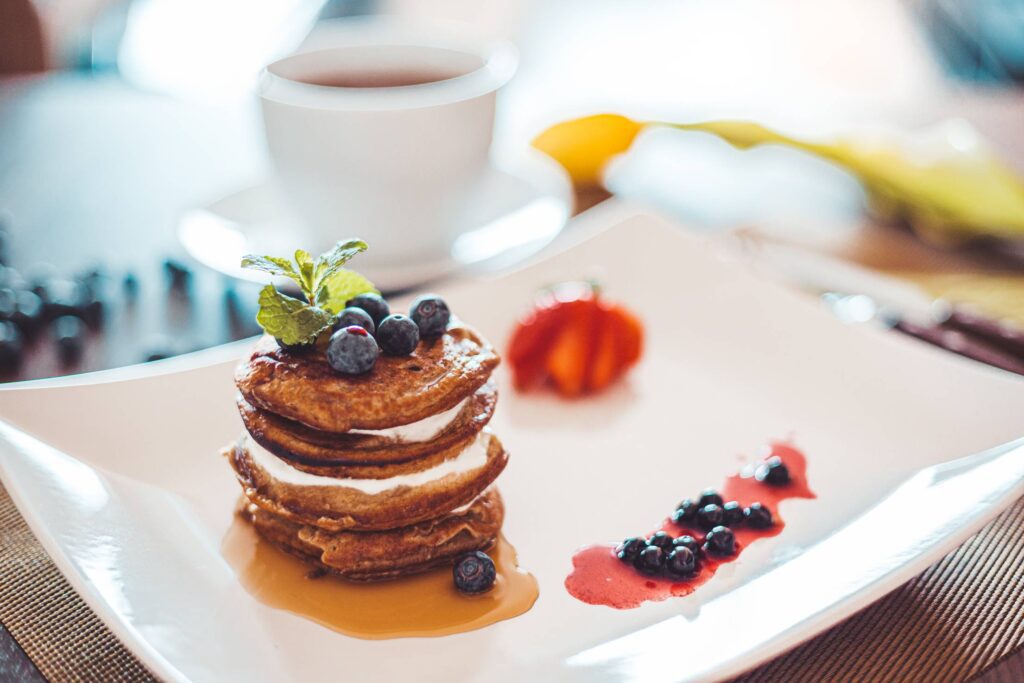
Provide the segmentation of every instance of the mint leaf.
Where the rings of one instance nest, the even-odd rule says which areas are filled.
[[[340,268],[335,270],[325,279],[321,281],[314,301],[315,305],[336,315],[345,308],[346,302],[357,295],[369,292],[378,293],[376,289],[370,281],[355,271]]]
[[[298,273],[294,269],[291,262],[283,258],[267,256],[259,256],[251,254],[243,256],[240,267],[265,272],[275,276],[281,276],[290,278],[301,285],[301,279]]]
[[[269,334],[287,344],[298,344],[314,342],[321,331],[331,324],[333,316],[328,312],[278,292],[273,285],[266,285],[261,291],[259,297],[260,308],[256,318],[261,327]]]
[[[331,250],[321,255],[316,261],[313,291],[318,294],[322,284],[326,282],[352,258],[367,249],[367,244],[359,239],[351,239],[337,242]]]
[[[299,267],[299,273],[301,278],[300,285],[308,300],[312,301],[315,290],[314,274],[315,264],[312,256],[309,252],[300,249],[295,252],[294,258],[296,263]]]

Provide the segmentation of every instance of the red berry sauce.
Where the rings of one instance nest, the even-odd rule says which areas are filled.
[[[739,472],[729,477],[719,491],[726,502],[736,500],[744,507],[759,501],[771,510],[775,524],[767,529],[754,529],[741,524],[731,529],[735,533],[737,553],[728,557],[715,557],[705,553],[698,572],[691,578],[681,581],[667,578],[646,576],[615,556],[615,545],[606,544],[586,546],[573,555],[573,570],[565,580],[566,589],[574,597],[588,604],[604,605],[620,609],[635,608],[647,601],[661,601],[671,597],[688,595],[708,581],[722,564],[736,560],[747,545],[760,538],[778,535],[785,525],[778,512],[778,502],[794,498],[816,498],[808,485],[806,474],[806,459],[802,452],[787,443],[773,443],[763,459],[778,455],[789,470],[790,482],[782,486],[773,486],[758,481],[752,476],[757,463],[745,467]],[[696,528],[682,527],[667,517],[655,531],[664,531],[676,538],[688,534],[702,542],[705,534]]]

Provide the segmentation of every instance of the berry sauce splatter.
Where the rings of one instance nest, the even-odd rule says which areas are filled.
[[[759,501],[771,509],[775,522],[769,529],[754,529],[744,525],[734,527],[737,552],[730,557],[716,557],[705,554],[698,572],[689,579],[680,580],[643,575],[615,556],[615,545],[602,544],[584,547],[573,556],[573,570],[565,580],[565,587],[571,595],[588,604],[604,605],[620,609],[636,608],[646,601],[658,601],[688,595],[712,578],[720,565],[737,559],[747,545],[761,538],[778,535],[786,525],[778,513],[778,503],[785,499],[801,498],[812,499],[816,497],[809,487],[806,475],[806,459],[802,452],[787,443],[773,443],[763,459],[778,456],[789,469],[790,482],[782,486],[771,486],[756,480],[753,475],[757,462],[729,477],[719,490],[725,501],[735,500],[745,507]],[[700,541],[706,535],[695,527],[681,526],[667,517],[655,531],[664,531],[676,538],[687,533]]]

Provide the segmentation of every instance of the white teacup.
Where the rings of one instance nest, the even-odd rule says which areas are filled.
[[[488,170],[496,91],[510,79],[516,67],[516,52],[508,42],[488,43],[467,38],[464,31],[423,28],[381,18],[355,20],[330,29],[327,48],[314,46],[269,65],[261,76],[260,89],[267,142],[278,180],[298,216],[305,222],[302,238],[311,242],[307,249],[324,249],[342,237],[362,236],[372,249],[359,259],[362,267],[394,267],[444,260],[462,227],[454,218]]]

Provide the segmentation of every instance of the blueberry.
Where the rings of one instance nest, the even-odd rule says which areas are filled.
[[[343,309],[334,322],[333,329],[337,330],[354,325],[363,328],[371,334],[374,334],[376,327],[374,322],[370,315],[364,310],[357,307],[351,306]]]
[[[626,539],[616,547],[615,552],[616,556],[622,561],[632,563],[640,552],[647,546],[645,539],[638,537],[631,537]]]
[[[15,313],[17,305],[17,298],[14,290],[8,288],[4,288],[0,290],[0,319],[7,320],[12,318]]]
[[[690,526],[695,522],[698,505],[692,499],[688,498],[680,502],[672,516],[673,521],[677,524],[684,526]]]
[[[131,272],[127,272],[122,279],[122,286],[126,299],[133,301],[137,298],[139,291],[139,281],[136,275]]]
[[[712,504],[720,506],[724,505],[724,500],[715,488],[707,488],[702,491],[697,503],[698,508],[702,508],[708,505]]]
[[[697,525],[705,531],[722,524],[724,520],[724,515],[722,507],[717,504],[712,503],[704,506],[699,509],[696,514]]]
[[[80,302],[78,314],[89,326],[95,329],[101,326],[104,318],[104,301],[96,295],[90,294]]]
[[[388,304],[380,295],[373,293],[365,293],[357,296],[346,302],[346,307],[352,307],[359,308],[369,314],[375,326],[379,326],[382,320],[390,314],[390,309]]]
[[[192,278],[192,270],[184,263],[172,258],[166,258],[163,263],[163,267],[167,281],[168,288],[173,291],[182,292],[188,289]]]
[[[731,501],[726,503],[722,506],[724,525],[732,527],[741,524],[744,520],[744,510],[737,501]]]
[[[756,502],[747,507],[744,513],[747,524],[751,527],[757,529],[763,529],[770,528],[774,523],[771,511],[759,502]]]
[[[634,563],[635,568],[641,572],[647,574],[655,574],[660,573],[665,564],[666,554],[660,547],[649,545],[638,554]]]
[[[677,549],[681,547],[689,549],[693,553],[695,557],[699,557],[701,550],[700,542],[692,536],[688,535],[684,535],[676,538],[673,542],[673,547]]]
[[[97,266],[81,274],[78,279],[82,284],[89,288],[92,293],[97,295],[100,294],[107,276],[104,270],[101,266]]]
[[[29,288],[45,301],[48,288],[50,282],[57,279],[59,271],[54,265],[43,262],[35,264],[28,269],[25,274],[25,278],[29,283]]]
[[[79,318],[69,315],[64,315],[53,321],[52,332],[57,345],[58,355],[63,364],[74,364],[79,360],[83,352],[85,331],[84,324]]]
[[[7,373],[16,370],[22,362],[24,349],[23,336],[17,326],[7,321],[0,321],[0,372]]]
[[[11,321],[18,325],[22,332],[27,336],[34,335],[39,329],[43,321],[43,304],[40,298],[33,292],[26,290],[21,290],[16,293],[15,308]]]
[[[496,569],[494,563],[486,553],[479,551],[474,551],[462,555],[457,559],[453,569],[453,578],[456,588],[462,593],[479,593],[489,590],[494,584],[496,577]]]
[[[651,546],[656,546],[666,551],[671,550],[674,538],[664,531],[657,532],[647,539],[647,544]]]
[[[0,286],[17,290],[27,288],[28,284],[25,278],[15,268],[7,266],[0,266]]]
[[[374,339],[364,328],[353,325],[334,332],[330,338],[326,353],[328,362],[333,369],[344,374],[353,375],[363,374],[369,371],[375,366],[379,353],[379,349]]]
[[[790,475],[788,468],[778,456],[772,456],[755,469],[755,480],[774,486],[782,486],[790,483]]]
[[[290,353],[298,353],[312,349],[315,345],[315,342],[288,344],[284,342],[279,338],[274,338],[279,348]]]
[[[735,537],[732,531],[728,527],[722,526],[715,526],[707,535],[705,539],[705,550],[713,555],[723,556],[727,556],[735,554]]]
[[[416,323],[419,328],[421,338],[428,338],[440,336],[446,329],[450,319],[450,311],[445,301],[436,295],[429,294],[421,296],[414,301],[411,307],[409,316]]]
[[[399,314],[387,316],[380,324],[377,335],[377,340],[385,354],[393,356],[407,356],[414,351],[419,341],[420,335],[419,327],[409,317]]]
[[[697,560],[696,556],[690,549],[681,546],[670,552],[667,556],[665,563],[665,570],[668,575],[675,577],[686,577],[691,576],[696,572],[697,566]]]
[[[47,282],[41,294],[37,289],[36,294],[44,301],[44,311],[47,318],[51,320],[67,315],[83,316],[84,307],[91,299],[88,288],[81,284],[68,280],[56,279]]]

